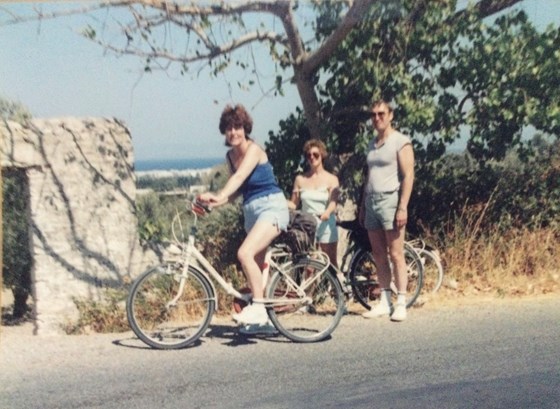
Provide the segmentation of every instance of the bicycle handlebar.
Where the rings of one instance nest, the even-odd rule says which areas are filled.
[[[199,216],[203,216],[211,212],[212,210],[213,209],[206,204],[202,202],[197,199],[194,200],[196,201],[191,202],[191,209],[195,214]]]
[[[355,231],[356,231],[364,229],[359,222],[357,218],[353,220],[345,220],[343,221],[337,220],[336,224],[346,230]]]

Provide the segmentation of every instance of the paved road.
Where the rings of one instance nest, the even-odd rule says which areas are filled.
[[[0,340],[0,408],[12,409],[49,408],[304,408],[506,408],[511,409],[560,408],[560,296],[528,300],[481,302],[477,304],[436,309],[427,307],[411,311],[407,322],[396,324],[384,319],[367,321],[358,316],[346,316],[329,341],[306,345],[290,343],[282,337],[248,338],[238,335],[230,322],[216,322],[198,346],[178,351],[160,351],[148,349],[129,333],[81,336],[33,336],[21,329],[3,328]]]

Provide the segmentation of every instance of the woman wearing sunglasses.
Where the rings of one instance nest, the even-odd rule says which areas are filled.
[[[410,139],[392,127],[393,109],[386,101],[380,100],[373,103],[371,111],[371,118],[376,134],[369,143],[367,154],[368,169],[358,218],[367,230],[374,260],[378,269],[378,275],[381,291],[380,301],[369,311],[361,315],[367,318],[389,316],[394,321],[402,321],[406,319],[407,268],[404,255],[404,245],[405,231],[408,215],[407,209],[412,190],[414,178],[414,154]],[[395,306],[392,305],[390,284],[392,271],[391,263],[394,267],[395,282],[398,292]]]
[[[335,216],[339,192],[339,182],[338,177],[324,169],[323,162],[328,155],[325,144],[319,139],[310,139],[304,145],[303,150],[309,169],[306,173],[296,176],[290,201],[288,205],[292,209],[297,209],[301,204],[301,211],[315,215],[319,220],[316,236],[320,249],[328,255],[332,264],[337,267],[337,249],[338,235]]]

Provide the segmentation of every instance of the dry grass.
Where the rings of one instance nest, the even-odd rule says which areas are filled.
[[[499,224],[489,228],[481,229],[486,207],[466,211],[457,223],[445,234],[446,242],[439,245],[445,269],[444,285],[436,297],[430,297],[434,301],[445,298],[482,296],[505,297],[560,293],[560,267],[558,261],[560,250],[560,230],[558,226],[548,227],[536,231],[523,228],[505,228]]]
[[[533,231],[527,229],[504,229],[498,226],[490,230],[482,230],[480,221],[484,214],[484,209],[479,209],[478,213],[473,212],[470,218],[465,217],[444,235],[445,242],[438,245],[445,271],[444,284],[436,294],[422,294],[414,308],[439,308],[443,306],[477,302],[497,302],[530,296],[557,296],[560,292],[560,267],[558,259],[560,252],[560,229],[551,227]],[[124,313],[123,295],[109,294],[106,303],[81,302],[76,304],[80,310],[80,319],[66,328],[68,333],[101,332],[129,330]],[[232,311],[233,299],[218,288],[220,302],[216,318],[229,317]],[[244,281],[240,272],[228,271],[229,279],[234,278],[236,288],[243,287]],[[361,314],[364,310],[362,306],[351,301],[347,307],[351,314]],[[435,237],[426,237],[428,242],[435,242]]]

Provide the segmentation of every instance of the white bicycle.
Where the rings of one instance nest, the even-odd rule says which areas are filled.
[[[250,295],[242,294],[223,278],[195,246],[198,217],[207,214],[209,209],[196,202],[190,204],[190,227],[184,226],[184,217],[177,213],[172,223],[173,238],[180,252],[177,256],[168,258],[161,264],[147,270],[134,281],[128,296],[126,306],[128,321],[134,333],[149,346],[160,349],[182,348],[192,344],[204,335],[217,308],[219,297],[213,282],[221,286],[228,294],[250,303]],[[266,282],[265,305],[270,320],[280,334],[295,342],[314,342],[324,340],[334,331],[343,315],[345,298],[340,284],[326,254],[316,250],[300,254],[289,254],[280,248],[270,247],[267,252],[263,278]],[[187,241],[182,236],[188,231]]]

